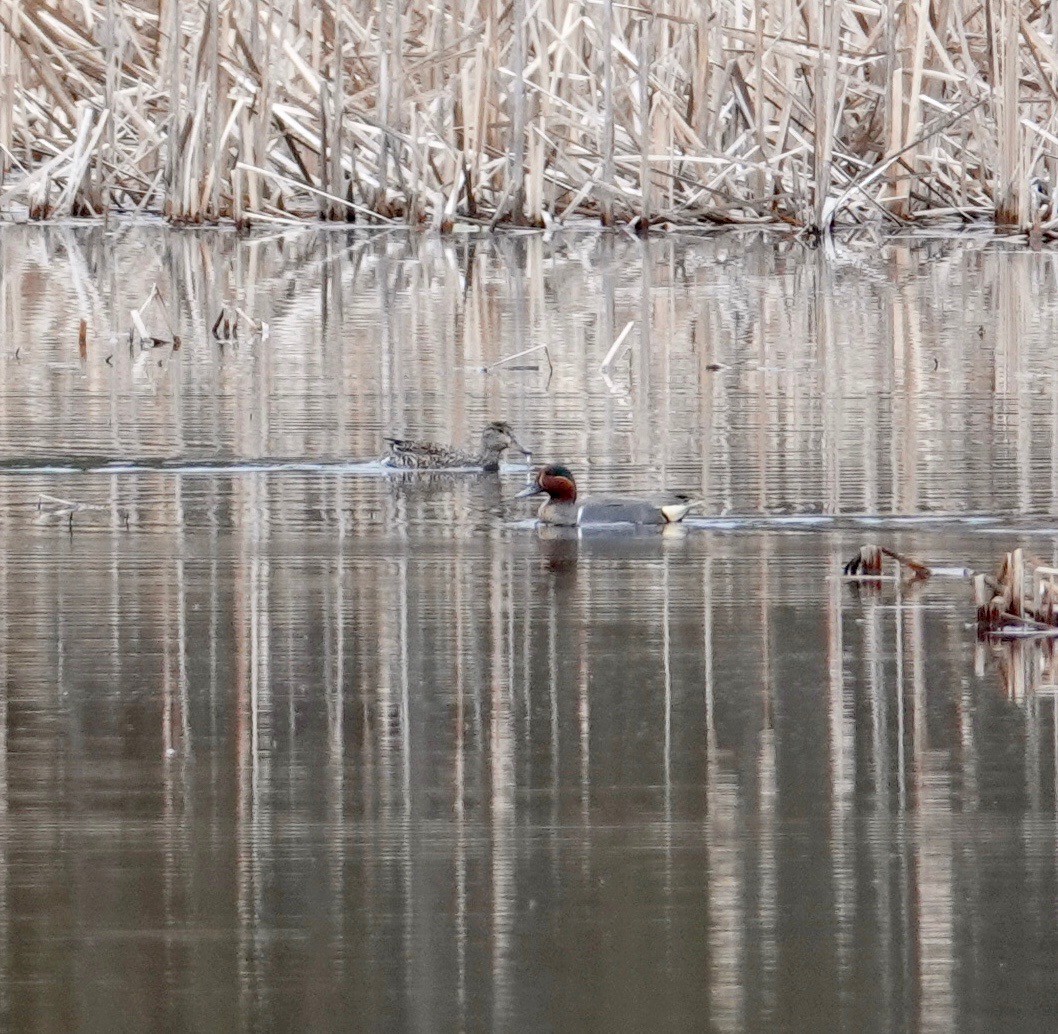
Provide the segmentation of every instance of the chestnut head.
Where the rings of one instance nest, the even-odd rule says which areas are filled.
[[[553,464],[542,467],[537,471],[533,482],[515,497],[522,498],[540,494],[548,494],[553,501],[568,502],[575,502],[577,495],[577,488],[572,474],[567,467],[557,464]]]

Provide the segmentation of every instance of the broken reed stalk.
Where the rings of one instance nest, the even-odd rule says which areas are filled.
[[[617,337],[600,365],[600,372],[606,373],[622,351],[622,346],[636,322],[630,319]]]
[[[847,577],[861,577],[870,579],[881,578],[883,571],[883,558],[888,557],[896,561],[898,565],[906,567],[912,572],[912,577],[919,579],[928,579],[932,574],[932,569],[921,561],[882,546],[872,544],[862,546],[855,556],[844,565],[843,572]]]
[[[333,219],[407,216],[445,230],[460,221],[543,225],[579,218],[646,223],[779,223],[816,229],[880,219],[928,222],[974,221],[991,212],[1002,226],[1025,230],[1039,211],[1041,239],[1058,235],[1051,188],[1058,179],[1058,51],[1050,5],[1011,0],[927,5],[917,0],[806,0],[802,3],[677,0],[655,5],[583,0],[514,0],[502,6],[454,0],[315,1],[188,0],[11,0],[0,4],[0,211],[40,218],[157,211],[178,222],[322,217]]]
[[[490,372],[515,360],[542,350],[543,350],[547,356],[548,353],[547,344],[539,344],[520,351],[500,359],[488,366],[482,367],[482,372]],[[548,362],[550,363],[550,359],[548,354]]]
[[[641,233],[647,233],[650,227],[652,211],[650,149],[651,135],[650,120],[650,109],[651,105],[649,84],[651,63],[650,58],[649,29],[647,18],[640,20],[637,62],[638,66],[638,96],[640,143],[640,167],[639,178],[641,198],[641,206],[638,228]]]
[[[999,56],[1000,75],[997,102],[998,158],[998,194],[995,217],[997,224],[1004,226],[1018,226],[1024,214],[1021,202],[1026,192],[1022,183],[1022,149],[1020,145],[1019,83],[1020,73],[1019,20],[1018,15],[1021,0],[1001,0],[996,6],[1000,15],[992,21],[996,35],[992,45],[994,53]]]
[[[614,146],[615,135],[614,124],[614,112],[613,40],[614,24],[613,0],[603,0],[603,15],[601,39],[603,87],[602,136],[601,146],[602,162],[600,208],[600,221],[604,227],[614,226],[614,179],[615,175]]]
[[[36,510],[42,519],[65,518],[72,532],[75,514],[84,513],[116,514],[124,527],[128,529],[130,522],[130,513],[125,507],[119,507],[114,511],[111,506],[84,502],[42,493],[38,497]]]
[[[525,34],[526,12],[525,0],[512,0],[512,83],[510,91],[510,157],[507,174],[508,178],[507,191],[510,196],[508,218],[516,225],[522,225],[526,218],[525,207],[526,194],[525,139],[526,115],[526,49]]]
[[[1058,570],[1033,563],[1027,591],[1026,582],[1026,563],[1023,550],[1017,549],[1005,555],[995,578],[977,575],[973,581],[979,631],[992,635],[1023,634],[1028,631],[1052,634],[1058,633]]]

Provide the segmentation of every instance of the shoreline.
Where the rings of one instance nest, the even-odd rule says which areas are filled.
[[[0,230],[17,227],[65,228],[157,228],[172,232],[215,233],[253,240],[262,232],[303,231],[372,236],[395,234],[440,240],[495,239],[518,237],[594,236],[646,241],[679,237],[706,239],[759,233],[777,239],[824,241],[830,239],[841,241],[870,235],[881,240],[959,238],[991,238],[999,241],[1036,240],[1042,244],[1058,241],[1058,229],[1004,227],[991,220],[971,221],[944,219],[911,222],[901,227],[876,223],[834,224],[825,234],[779,222],[716,224],[688,223],[658,223],[645,232],[636,229],[633,223],[606,227],[588,218],[542,227],[517,226],[504,223],[493,226],[480,222],[456,221],[451,228],[443,230],[396,221],[386,224],[326,221],[311,214],[280,219],[266,216],[250,219],[240,226],[230,219],[194,222],[175,222],[153,212],[121,212],[99,217],[65,216],[33,220],[24,213],[0,212]]]

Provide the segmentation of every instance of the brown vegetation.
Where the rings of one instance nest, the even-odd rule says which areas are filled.
[[[980,635],[991,637],[1058,636],[1058,569],[1027,560],[1021,548],[1004,555],[995,576],[965,571],[972,581],[976,611],[977,630]],[[928,579],[934,570],[916,559],[875,544],[866,544],[842,567],[845,579],[864,582],[876,588],[884,581],[883,564],[886,557],[895,561],[898,579],[906,567],[911,581]]]
[[[1056,593],[1058,570],[1034,562],[1027,567],[1021,548],[1005,555],[994,579],[982,574],[974,576],[974,590],[979,631],[994,635],[1021,634],[1031,633],[1049,635],[1058,634],[1058,597]]]

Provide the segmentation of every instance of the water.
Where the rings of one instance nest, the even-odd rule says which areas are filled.
[[[871,540],[956,568],[988,569],[1013,545],[1058,562],[1058,300],[1055,257],[984,239],[843,241],[829,253],[754,234],[652,240],[518,237],[446,241],[285,227],[241,241],[227,233],[6,225],[0,231],[0,925],[0,1015],[7,1030],[453,1030],[978,1031],[1050,1029],[1058,1002],[1058,740],[1052,655],[1042,646],[975,643],[969,585],[953,571],[922,586],[859,588],[841,582],[840,562]],[[507,505],[526,473],[401,479],[375,464],[386,431],[467,443],[493,417],[506,417],[538,457],[566,461],[585,488],[684,488],[706,499],[703,515],[661,534],[550,535],[531,526],[532,504]],[[129,351],[129,314],[158,286],[182,346]],[[209,332],[222,303],[269,323],[269,335],[218,343]],[[629,321],[628,348],[603,378],[598,366]],[[540,343],[548,347],[486,373],[481,369]],[[172,337],[160,311],[147,310],[150,333]],[[77,325],[89,319],[88,358],[78,359]],[[41,494],[89,505],[70,516]]]

